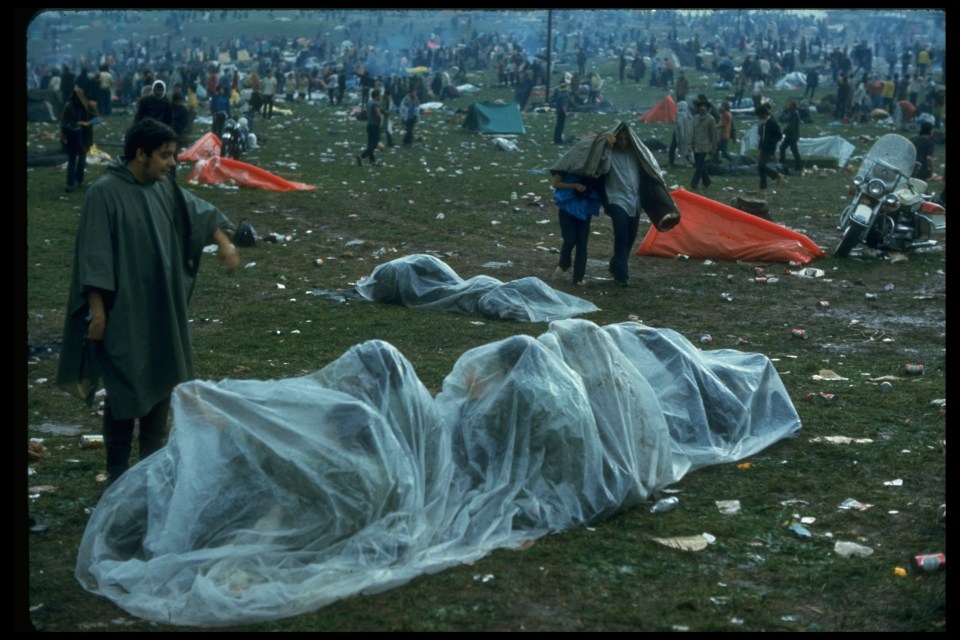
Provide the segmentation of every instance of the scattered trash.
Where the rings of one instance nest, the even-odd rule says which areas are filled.
[[[879,386],[880,391],[884,393],[889,393],[893,391],[893,385],[888,381],[882,381]]]
[[[820,370],[819,373],[812,376],[812,380],[829,380],[846,381],[850,379],[842,376],[831,370]]]
[[[762,284],[766,284],[768,281],[767,277],[763,276],[757,276],[753,278],[753,282],[755,283]]]
[[[737,464],[737,468],[742,470],[746,470],[751,468],[753,463],[745,462]]]
[[[714,502],[722,515],[735,515],[740,512],[741,507],[740,500],[719,500]]]
[[[887,283],[889,284],[884,285],[883,290],[886,292],[891,292],[895,289],[895,285],[891,283]]]
[[[689,260],[689,255],[684,254],[680,254],[678,253],[676,257],[677,260]]]
[[[445,218],[445,214],[441,212],[436,214],[436,219],[438,220],[442,220]]]
[[[805,329],[795,328],[791,330],[791,334],[793,338],[798,339],[807,339],[807,334]]]
[[[836,444],[869,444],[873,443],[873,440],[868,438],[853,438],[845,436],[825,436],[821,437],[817,436],[809,441],[815,443],[826,442]]]
[[[810,392],[806,398],[807,402],[818,404],[824,404],[831,403],[837,400],[838,396],[834,394],[824,392],[816,393]]]
[[[823,309],[827,309],[831,306],[830,305],[829,301],[825,300],[820,300],[818,303],[818,308]]]
[[[318,258],[314,260],[314,265],[318,267],[322,267],[324,265],[324,261],[322,258]]]
[[[834,551],[836,554],[846,558],[855,557],[867,557],[873,554],[873,549],[869,547],[852,542],[844,541],[837,541],[834,546]]]
[[[876,300],[877,298],[877,294],[873,293],[865,293],[865,298],[869,300]]]
[[[629,314],[628,316],[628,320],[634,322],[639,322],[639,318],[640,317],[635,314]]]
[[[937,553],[935,554],[927,554],[917,555],[911,558],[911,565],[916,571],[933,572],[946,568],[946,558],[944,553]]]
[[[909,375],[922,375],[924,371],[924,365],[918,364],[907,363],[905,366],[905,373]]]
[[[649,508],[651,513],[663,513],[673,509],[679,504],[679,499],[675,496],[670,496],[659,500]]]
[[[894,574],[900,577],[905,577],[907,576],[907,572],[904,568],[900,567],[896,567],[892,570]]]
[[[852,498],[846,498],[838,507],[838,509],[845,510],[853,510],[864,511],[872,507],[872,504],[863,503],[856,500]]]
[[[732,294],[724,292],[725,293],[721,293],[721,298],[726,301],[728,302],[732,302],[733,298]]]
[[[81,435],[83,428],[76,425],[57,425],[49,423],[44,423],[36,427],[31,427],[32,430],[55,435],[70,436]]]
[[[888,481],[884,481],[884,486],[902,486],[903,484],[903,480],[901,479],[895,479]]]
[[[703,343],[710,343],[714,340],[710,334],[705,334],[700,337],[700,342]]]
[[[709,539],[703,534],[691,536],[663,538],[654,537],[652,540],[664,546],[675,549],[687,551],[699,551],[706,548],[710,543]]]
[[[81,438],[79,447],[84,448],[89,448],[100,447],[104,445],[104,440],[102,435],[82,435]]]

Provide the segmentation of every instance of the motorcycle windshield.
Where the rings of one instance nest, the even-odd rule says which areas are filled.
[[[896,134],[888,134],[881,137],[873,146],[864,158],[858,174],[866,180],[880,179],[891,188],[901,178],[908,178],[912,174],[916,158],[916,150],[912,142],[903,136]]]

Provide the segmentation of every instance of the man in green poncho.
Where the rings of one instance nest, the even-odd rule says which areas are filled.
[[[141,460],[163,446],[172,387],[193,377],[192,351],[188,329],[187,308],[204,245],[216,243],[221,264],[232,274],[240,259],[225,230],[230,222],[216,207],[181,189],[169,173],[176,163],[177,134],[172,128],[149,117],[134,124],[125,136],[124,157],[109,164],[106,175],[90,187],[84,200],[76,242],[75,257],[58,376],[58,386],[89,402],[102,375],[107,394],[104,410],[103,430],[109,483],[115,481],[127,468],[131,451],[135,422],[139,420],[139,454]]]

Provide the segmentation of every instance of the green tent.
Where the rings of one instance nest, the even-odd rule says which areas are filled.
[[[487,134],[524,134],[525,130],[518,105],[514,102],[508,103],[476,102],[470,106],[462,126],[469,130]]]

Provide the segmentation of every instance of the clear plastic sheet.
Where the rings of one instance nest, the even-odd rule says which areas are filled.
[[[772,365],[763,355],[727,350],[701,352],[673,331],[631,323],[601,327],[585,320],[561,320],[536,339],[522,335],[472,349],[459,358],[436,398],[431,397],[407,359],[386,341],[357,344],[320,371],[303,377],[265,381],[194,381],[177,386],[173,395],[174,425],[168,445],[127,472],[105,492],[84,530],[75,573],[83,586],[139,617],[159,622],[214,627],[276,619],[311,612],[343,597],[386,590],[415,578],[557,531],[603,519],[678,480],[691,468],[740,459],[799,430],[798,417]]]
[[[528,277],[505,283],[486,275],[481,275],[465,280],[439,258],[426,254],[417,254],[399,258],[377,266],[369,276],[356,285],[357,292],[367,300],[416,308],[434,309],[463,314],[531,322],[546,322],[598,311],[597,306],[586,300],[555,290],[538,278]]]

